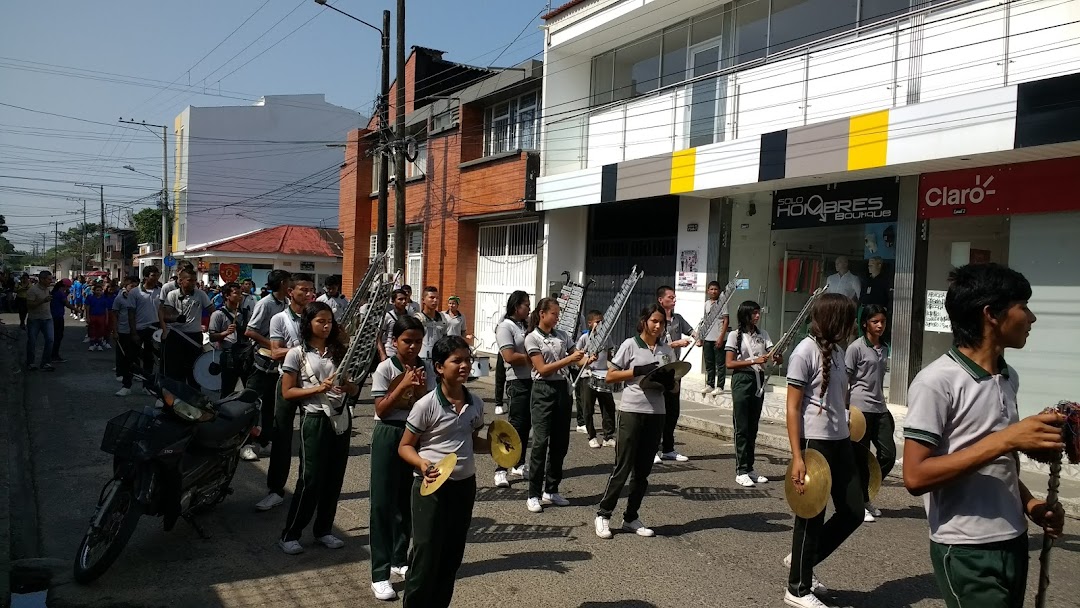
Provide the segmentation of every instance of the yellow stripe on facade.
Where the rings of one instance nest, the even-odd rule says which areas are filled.
[[[671,161],[670,188],[670,193],[675,194],[694,191],[694,182],[696,159],[696,148],[691,148],[674,152]]]
[[[848,156],[847,169],[854,170],[881,167],[886,165],[889,117],[889,110],[875,112],[851,117],[849,124]]]

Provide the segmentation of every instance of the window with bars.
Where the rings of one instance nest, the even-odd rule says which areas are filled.
[[[421,228],[411,228],[407,230],[407,257],[410,257],[422,254],[423,250],[423,233]],[[392,230],[388,233],[387,244],[387,264],[388,272],[392,272],[396,271],[394,264],[394,234]],[[369,238],[369,259],[374,257],[377,253],[377,234],[371,234]]]
[[[540,97],[538,92],[534,91],[489,107],[485,111],[485,132],[484,155],[489,156],[518,149],[533,150],[539,147],[538,137],[540,113]]]

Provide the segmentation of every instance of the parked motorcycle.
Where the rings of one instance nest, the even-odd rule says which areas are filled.
[[[151,406],[142,412],[133,410],[117,416],[108,422],[101,446],[101,450],[114,455],[113,477],[105,485],[99,497],[98,506],[79,548],[74,565],[74,579],[80,583],[89,583],[103,574],[119,556],[143,515],[163,516],[164,531],[170,531],[181,516],[203,537],[207,537],[192,516],[219,504],[232,491],[230,487],[239,459],[239,451],[257,424],[261,403],[257,392],[249,389],[213,401],[186,384],[165,378],[157,378],[157,392],[163,407],[157,412]]]

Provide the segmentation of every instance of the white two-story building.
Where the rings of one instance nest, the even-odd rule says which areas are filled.
[[[537,209],[543,211],[543,280],[552,289],[566,270],[576,279],[594,278],[587,304],[602,309],[633,264],[647,272],[627,307],[620,338],[659,284],[677,288],[678,310],[693,324],[701,317],[706,283],[739,273],[742,280],[729,309],[750,298],[763,307],[765,327],[775,339],[786,331],[813,289],[825,283],[842,256],[859,279],[856,299],[886,304],[891,321],[890,402],[904,406],[909,379],[951,344],[942,304],[948,271],[955,265],[984,261],[1004,262],[1024,272],[1035,288],[1031,307],[1039,317],[1026,348],[1008,357],[1027,380],[1021,386],[1021,415],[1075,395],[1080,331],[1080,196],[1080,0],[574,0],[546,14],[541,140],[542,168],[537,188]]]

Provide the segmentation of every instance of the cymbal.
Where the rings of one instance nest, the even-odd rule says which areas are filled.
[[[410,386],[404,392],[401,399],[395,404],[394,409],[406,410],[410,410],[418,399],[427,393],[426,387]],[[391,393],[397,388],[404,378],[404,374],[400,374],[391,381],[387,390],[387,394]]]
[[[492,456],[498,466],[505,468],[517,466],[522,450],[522,445],[519,434],[509,422],[501,419],[495,419],[489,427],[488,436],[490,443]]]
[[[256,352],[258,354],[267,358],[272,358],[272,353],[270,349],[263,347],[259,347]]]
[[[691,367],[690,363],[682,361],[675,361],[659,367],[645,375],[641,380],[639,384],[643,389],[665,390],[665,387],[654,379],[656,375],[660,375],[669,371],[674,372],[676,382],[690,372]]]
[[[866,432],[866,422],[865,417],[861,411],[854,407],[849,407],[849,432],[851,441],[856,442],[861,441]]]
[[[427,496],[438,490],[449,477],[456,466],[457,456],[455,453],[450,453],[432,466],[439,471],[439,476],[433,481],[428,481],[426,476],[419,491],[421,496]]]
[[[867,446],[857,443],[853,443],[854,457],[857,464],[862,459],[867,463],[869,472],[868,489],[868,495],[872,502],[880,490],[882,483],[882,471],[877,459]]]
[[[832,483],[831,471],[827,461],[821,453],[813,449],[806,449],[803,455],[803,459],[806,469],[802,494],[798,493],[792,480],[792,472],[793,464],[788,465],[785,477],[785,497],[792,510],[796,515],[805,519],[812,518],[823,512],[829,499]]]

